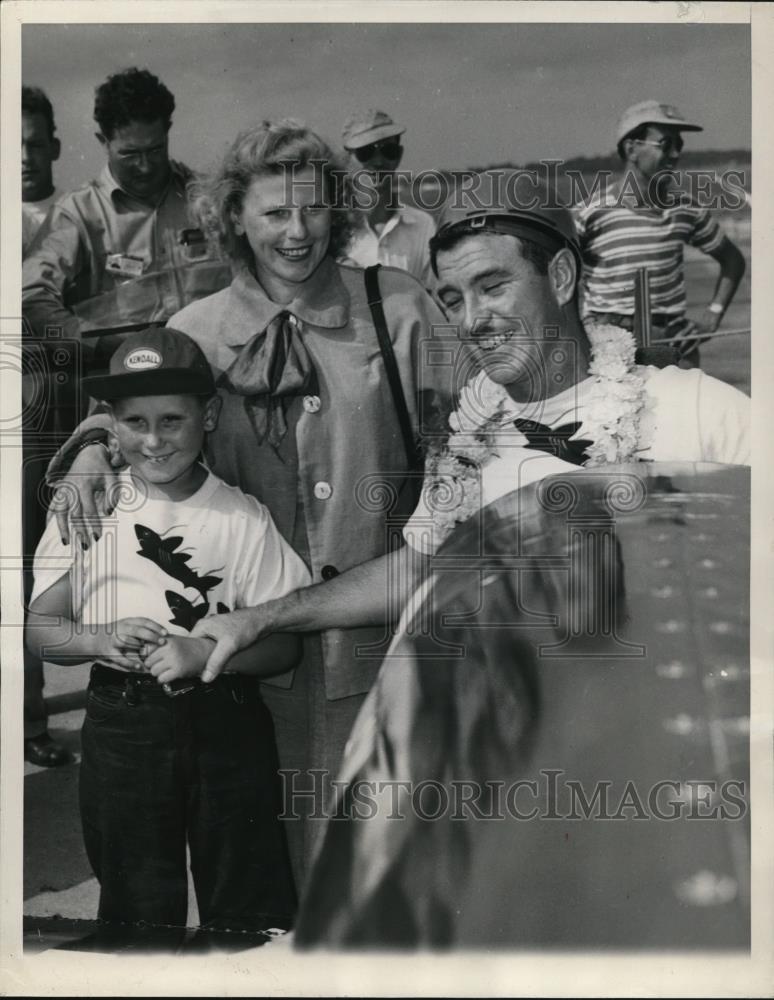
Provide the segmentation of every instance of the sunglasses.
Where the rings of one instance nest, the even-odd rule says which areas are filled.
[[[385,159],[396,160],[400,157],[403,148],[400,142],[394,138],[378,141],[353,151],[356,158],[362,165],[372,159],[378,151]]]
[[[647,144],[655,146],[659,148],[663,151],[674,151],[679,153],[683,148],[683,141],[681,137],[674,138],[668,137],[657,140],[643,139],[634,140],[641,144]]]

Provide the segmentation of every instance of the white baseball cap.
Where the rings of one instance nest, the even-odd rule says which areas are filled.
[[[649,124],[669,125],[677,128],[682,131],[703,131],[703,127],[694,123],[688,122],[674,105],[659,102],[655,100],[647,100],[633,105],[626,109],[618,120],[615,136],[616,145],[633,131],[642,125]]]

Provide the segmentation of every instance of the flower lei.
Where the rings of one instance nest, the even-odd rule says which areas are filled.
[[[507,405],[510,421],[513,415],[513,403],[506,390],[481,371],[463,387],[457,409],[449,416],[450,433],[445,443],[436,453],[429,456],[424,501],[432,517],[438,543],[444,541],[456,524],[466,520],[480,509],[481,489],[481,468],[496,452],[494,445],[496,431],[501,425]],[[589,373],[594,379],[583,419],[583,434],[591,439],[585,467],[636,461],[639,436],[639,418],[644,402],[645,382],[635,364],[635,347],[632,334],[625,329],[609,325],[590,325],[586,330],[592,349]],[[511,436],[510,443],[519,443]]]
[[[467,520],[481,508],[481,468],[494,452],[494,436],[509,397],[504,387],[492,381],[482,372],[467,383],[461,391],[458,407],[449,417],[450,434],[439,450],[429,454],[423,499],[432,519],[436,542],[440,544],[451,532],[455,524]]]
[[[589,324],[586,332],[593,350],[588,373],[595,377],[583,421],[584,430],[593,442],[586,452],[589,457],[584,465],[591,466],[636,461],[639,438],[639,417],[644,404],[645,380],[635,364],[635,346],[633,336],[629,331],[615,326],[603,324]]]

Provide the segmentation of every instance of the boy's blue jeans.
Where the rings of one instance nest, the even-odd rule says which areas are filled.
[[[157,926],[185,927],[187,914],[186,842],[190,848],[191,868],[202,926],[214,929],[256,930],[291,926],[296,900],[284,836],[277,818],[280,809],[277,759],[271,717],[261,699],[256,678],[226,674],[207,687],[197,682],[194,690],[171,698],[152,677],[128,674],[97,664],[92,667],[82,739],[80,802],[86,852],[100,884],[99,919],[128,927],[141,922]]]

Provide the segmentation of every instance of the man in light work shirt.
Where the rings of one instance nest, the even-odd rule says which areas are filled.
[[[165,320],[189,302],[223,288],[230,280],[230,270],[190,221],[186,189],[192,171],[169,159],[168,136],[176,101],[166,86],[148,71],[132,68],[111,76],[96,90],[94,114],[99,130],[96,137],[107,155],[107,164],[97,179],[61,198],[50,213],[23,268],[23,314],[34,337],[45,337],[47,328],[60,327],[67,338],[79,338],[86,330]]]
[[[25,257],[37,232],[57,194],[53,181],[53,164],[60,156],[60,141],[55,135],[56,130],[52,105],[45,93],[38,87],[22,86],[22,139],[21,143],[22,193],[22,252]]]
[[[395,174],[404,151],[399,137],[406,131],[383,111],[369,109],[348,118],[343,130],[343,146],[349,153],[355,230],[347,254],[348,259],[362,267],[380,263],[406,270],[427,286],[430,280],[429,241],[435,231],[435,223],[429,214],[413,207],[398,205]]]
[[[715,332],[746,270],[743,255],[732,241],[725,236],[707,208],[700,207],[674,190],[674,174],[683,145],[682,133],[703,131],[701,126],[687,121],[674,106],[650,100],[632,106],[622,114],[616,129],[617,150],[625,168],[621,178],[605,191],[604,187],[578,208],[576,219],[583,256],[585,281],[584,319],[633,329],[635,306],[634,292],[637,270],[648,268],[653,337],[679,337],[678,354],[687,364],[698,365],[700,339],[688,339],[694,334]],[[698,324],[687,319],[682,248],[688,243],[714,258],[721,268],[712,299]]]

